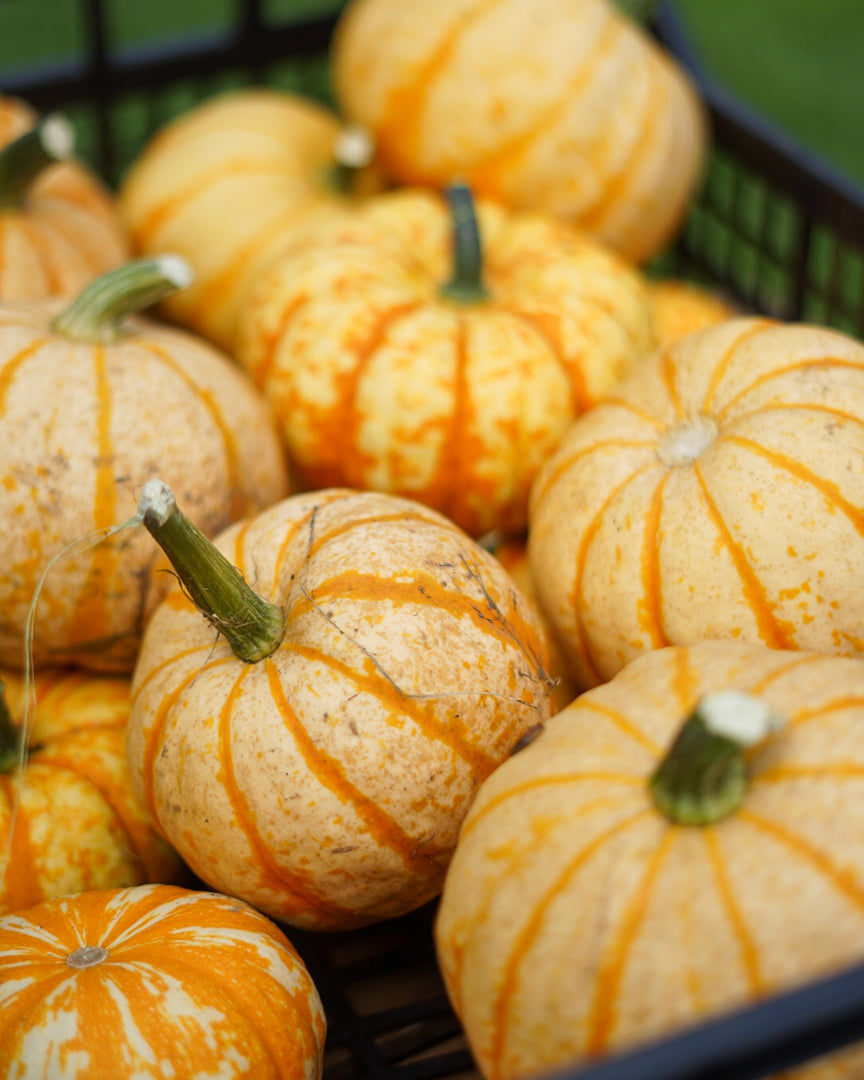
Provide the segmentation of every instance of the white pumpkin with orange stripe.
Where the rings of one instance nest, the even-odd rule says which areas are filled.
[[[0,1076],[49,1080],[90,1080],[98,1076],[114,1080],[217,1076],[222,1080],[320,1080],[327,1023],[318,992],[303,962],[282,931],[254,909],[229,897],[159,885],[83,893],[47,902],[0,919]]]
[[[497,561],[441,515],[410,501],[386,495],[331,489],[290,497],[243,523],[232,525],[209,545],[204,585],[192,574],[203,539],[190,530],[171,494],[153,483],[142,494],[143,521],[165,547],[184,580],[161,601],[146,628],[133,681],[127,752],[135,788],[157,824],[199,877],[218,890],[242,897],[278,920],[314,929],[344,929],[407,913],[438,894],[462,819],[480,782],[505,759],[525,733],[550,716],[552,682],[546,672],[542,630],[535,612]],[[235,589],[240,597],[236,614],[221,610]],[[209,573],[220,551],[225,564]],[[179,532],[182,556],[171,547]]]
[[[645,653],[608,682],[585,693],[549,721],[543,733],[486,781],[467,815],[445,883],[434,934],[445,983],[481,1070],[488,1080],[506,1080],[550,1073],[635,1046],[864,960],[864,835],[861,806],[864,777],[864,661],[720,641]],[[864,1049],[858,1048],[794,1071],[795,1080],[854,1080],[863,1074]]]
[[[140,531],[120,533],[86,549],[80,542],[133,516],[141,484],[158,472],[183,492],[195,521],[209,533],[283,496],[288,489],[286,461],[272,412],[262,395],[226,356],[198,338],[127,312],[185,283],[188,268],[174,258],[131,262],[96,280],[72,302],[53,300],[0,304],[0,597],[0,663],[11,668],[23,668],[28,614],[49,562],[72,544],[79,545],[43,580],[34,626],[33,649],[36,663],[75,664],[97,670],[132,671],[144,616],[149,573],[155,561],[152,545]]]
[[[705,114],[691,80],[670,55],[608,0],[440,0],[436,3],[406,3],[402,0],[352,0],[337,25],[331,55],[334,90],[343,116],[366,126],[374,135],[381,165],[398,183],[439,186],[462,178],[479,194],[512,206],[541,210],[580,226],[631,259],[642,262],[662,248],[679,227],[701,173],[707,144]]]
[[[530,498],[529,560],[538,603],[553,626],[574,682],[583,688],[607,679],[642,651],[668,645],[720,638],[851,655],[864,653],[864,591],[856,586],[864,574],[864,345],[842,333],[821,327],[738,317],[688,336],[658,352],[592,411],[575,421],[539,474]]]
[[[60,115],[42,119],[25,101],[0,94],[0,300],[29,300],[52,296],[71,296],[99,274],[123,262],[129,255],[129,246],[112,193],[88,167],[73,157],[74,132]]]

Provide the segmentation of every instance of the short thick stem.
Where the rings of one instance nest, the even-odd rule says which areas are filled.
[[[238,659],[252,663],[264,659],[277,649],[284,635],[285,619],[282,608],[263,599],[247,583],[240,572],[178,508],[173,493],[163,482],[154,479],[144,485],[138,509],[144,525],[168,557],[183,586],[197,607],[227,640]]]
[[[453,247],[453,271],[451,279],[441,287],[441,293],[444,297],[462,303],[476,303],[488,299],[489,293],[483,280],[484,268],[482,244],[473,195],[469,187],[461,183],[450,185],[446,192],[452,215]]]
[[[99,343],[110,342],[122,334],[122,324],[127,317],[144,310],[177,290],[188,286],[192,280],[192,272],[188,263],[178,255],[164,255],[159,257],[134,260],[108,271],[92,282],[53,320],[52,330],[76,341]]]
[[[682,825],[710,825],[734,813],[743,799],[748,784],[744,752],[776,730],[780,722],[763,701],[751,695],[731,690],[707,695],[686,720],[668,752],[650,778],[650,792],[655,804],[672,822]]]
[[[14,209],[22,204],[33,182],[46,167],[70,157],[74,148],[74,134],[68,122],[60,115],[52,115],[45,118],[32,129],[6,145],[0,152],[0,209]]]
[[[375,145],[370,132],[362,125],[347,125],[338,132],[333,149],[333,163],[330,168],[329,181],[331,188],[345,196],[353,193],[358,175],[371,164],[375,154]]]

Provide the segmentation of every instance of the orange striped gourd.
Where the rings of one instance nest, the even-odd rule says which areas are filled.
[[[406,189],[368,198],[345,222],[316,229],[314,243],[301,242],[281,255],[255,288],[239,322],[237,356],[274,405],[293,464],[308,487],[347,486],[414,498],[440,511],[476,537],[493,528],[514,532],[524,527],[531,481],[570,421],[597,401],[654,344],[645,281],[635,268],[587,236],[545,215],[511,212],[489,201],[473,200],[465,186],[452,185],[446,198],[430,190]]]
[[[707,639],[729,639],[849,655],[864,653],[864,591],[854,586],[864,573],[864,345],[837,330],[751,318],[732,319],[690,335],[657,352],[589,413],[575,421],[539,474],[530,499],[529,561],[538,601],[557,634],[573,679],[583,688],[608,678],[643,650]]]
[[[0,300],[26,300],[58,295],[74,295],[89,281],[128,258],[129,246],[112,194],[88,167],[68,155],[72,154],[72,130],[64,131],[62,118],[52,118],[54,137],[43,137],[38,113],[22,100],[0,94]],[[26,136],[35,144],[28,153],[19,155],[9,162],[11,145]]]
[[[864,661],[721,641],[663,649],[640,656],[607,683],[586,692],[548,722],[542,734],[485,781],[464,823],[444,887],[434,932],[444,980],[483,1075],[490,1080],[542,1075],[633,1047],[864,959],[864,833],[860,808],[864,783]],[[859,1047],[793,1072],[797,1080],[853,1080],[863,1074],[864,1048]],[[758,719],[765,739],[742,752],[741,745],[758,734]],[[686,743],[677,737],[689,715]],[[709,770],[695,768],[696,750]]]
[[[319,995],[299,955],[279,928],[247,905],[225,896],[161,885],[87,892],[49,902],[0,918],[0,981],[5,987],[0,1003],[0,1075],[73,1080],[218,1076],[224,1080],[320,1080],[326,1024]]]
[[[551,701],[540,626],[533,609],[495,559],[442,516],[416,503],[383,494],[329,489],[290,497],[214,539],[226,565],[199,590],[189,577],[158,604],[145,631],[133,682],[127,753],[136,790],[159,827],[201,879],[220,891],[239,896],[279,920],[313,929],[346,929],[406,913],[437,895],[464,815],[480,782],[504,760],[526,731],[549,717]],[[150,497],[151,484],[141,497],[144,522],[155,534],[188,529],[173,500]],[[214,613],[213,602],[235,586],[240,591],[241,614]]]
[[[130,262],[91,283],[73,302],[51,300],[0,304],[0,572],[0,664],[22,668],[28,614],[46,568],[67,547],[134,516],[141,484],[159,472],[186,497],[191,515],[209,534],[286,494],[288,484],[285,457],[270,406],[245,373],[217,349],[189,334],[124,311],[127,300],[152,296],[151,289],[177,287],[183,263],[159,259]],[[98,670],[131,671],[145,614],[150,573],[155,561],[153,546],[142,532],[121,532],[87,549],[78,549],[49,571],[38,597],[33,644],[36,664],[74,664]]]
[[[130,703],[129,678],[53,669],[38,672],[29,688],[17,672],[0,672],[0,761],[0,913],[22,909],[60,895],[146,883],[179,881],[184,871],[180,859],[157,833],[132,788],[125,755],[125,739]]]
[[[331,51],[334,90],[342,115],[367,127],[374,136],[381,165],[398,183],[440,186],[462,178],[478,194],[521,208],[539,209],[579,225],[631,259],[641,262],[664,246],[679,227],[701,173],[706,147],[706,121],[696,90],[682,68],[640,28],[605,0],[444,0],[439,3],[405,3],[401,0],[352,0],[339,19]]]
[[[271,88],[251,87],[218,94],[183,112],[156,133],[131,165],[119,188],[118,207],[136,253],[151,255],[173,250],[189,260],[197,278],[190,288],[163,300],[161,313],[229,351],[233,351],[237,318],[250,287],[289,237],[318,219],[343,211],[357,197],[380,186],[371,168],[360,167],[366,152],[363,140],[345,136],[336,114],[322,104],[293,93]]]

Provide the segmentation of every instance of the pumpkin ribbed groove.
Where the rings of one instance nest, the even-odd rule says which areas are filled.
[[[742,594],[752,612],[760,639],[769,648],[792,649],[795,639],[794,626],[790,621],[778,619],[775,606],[771,603],[766,590],[752,567],[747,553],[739,539],[734,536],[710,491],[702,470],[695,464],[694,471],[704,503],[708,520],[712,523],[720,540],[730,557],[739,580]]]
[[[763,994],[765,982],[759,958],[759,953],[753,934],[744,918],[722,850],[717,830],[707,826],[702,832],[704,843],[705,855],[713,873],[713,880],[731,937],[736,945],[741,969],[749,991],[754,994]]]
[[[342,803],[350,806],[377,843],[390,847],[406,865],[412,865],[412,854],[418,842],[406,833],[393,818],[350,780],[343,763],[317,747],[291,708],[280,682],[278,672],[271,662],[267,671],[273,699],[286,721],[286,725],[312,774],[319,784],[333,792]]]
[[[647,860],[640,879],[635,884],[631,895],[628,899],[614,936],[607,941],[596,977],[593,1000],[587,1021],[586,1049],[589,1056],[600,1055],[609,1050],[610,1035],[614,1025],[622,983],[631,951],[643,925],[663,867],[678,837],[676,830],[668,830]]]
[[[576,851],[559,876],[547,890],[542,903],[536,905],[513,942],[502,966],[503,973],[498,994],[491,1010],[492,1022],[492,1037],[488,1053],[492,1078],[500,1076],[500,1062],[510,1026],[509,1015],[517,985],[524,977],[520,967],[541,930],[548,910],[564,892],[587,863],[601,853],[605,845],[646,820],[648,816],[644,809],[628,815],[604,829]],[[603,1003],[595,998],[595,1009]]]
[[[597,510],[585,529],[576,555],[570,603],[575,616],[574,632],[575,636],[574,646],[591,673],[591,678],[601,682],[599,670],[591,656],[590,643],[584,627],[583,583],[592,546],[600,535],[605,515],[622,493],[653,471],[655,467],[654,462],[649,462],[624,480],[621,484],[611,491],[603,504]]]

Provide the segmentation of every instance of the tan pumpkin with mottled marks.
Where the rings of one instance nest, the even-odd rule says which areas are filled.
[[[316,229],[315,239],[283,254],[257,285],[239,323],[237,356],[274,404],[293,461],[308,487],[345,486],[386,492],[423,501],[477,537],[493,527],[515,532],[525,526],[529,488],[538,468],[555,447],[568,423],[598,400],[653,344],[645,281],[631,265],[582,234],[543,215],[511,212],[489,201],[476,200],[485,297],[457,299],[441,294],[454,272],[453,217],[445,199],[434,192],[407,189],[366,199],[347,222]]]
[[[0,980],[5,988],[0,1003],[0,1075],[71,1080],[154,1080],[217,1077],[221,1080],[321,1080],[327,1019],[308,969],[284,933],[264,916],[230,897],[161,885],[78,893],[0,918]]]
[[[486,1080],[511,1080],[570,1067],[674,1033],[701,1021],[864,960],[864,661],[718,641],[654,651],[634,661],[611,681],[584,694],[548,722],[543,734],[486,780],[466,818],[447,877],[435,928],[438,957],[448,991]],[[755,696],[785,724],[747,754],[744,799],[728,816],[710,825],[675,825],[656,807],[648,782],[692,708],[709,692],[732,689]],[[786,1074],[799,1080],[854,1080],[864,1074],[864,1050],[860,1046]]]
[[[462,820],[480,782],[504,760],[527,730],[548,718],[553,705],[540,625],[532,607],[496,560],[448,520],[417,503],[387,495],[331,489],[291,497],[223,533],[213,542],[264,598],[285,612],[285,634],[272,656],[251,663],[242,661],[178,587],[159,604],[146,629],[133,682],[128,751],[134,785],[157,824],[200,878],[218,890],[239,896],[281,921],[316,929],[345,929],[400,915],[437,896]]]
[[[692,334],[658,352],[587,415],[576,420],[534,483],[530,513],[529,558],[538,602],[554,627],[574,681],[582,688],[604,681],[644,650],[707,639],[729,639],[848,655],[864,654],[864,591],[856,586],[864,572],[864,345],[836,330],[739,317]]]
[[[6,705],[0,709],[0,912],[19,910],[53,897],[86,890],[182,880],[185,871],[179,858],[157,833],[132,789],[124,752],[131,691],[128,678],[57,669],[38,672],[28,687],[20,674],[0,670],[0,690]],[[27,752],[22,756],[20,742],[29,736]]]
[[[705,113],[689,77],[667,52],[606,0],[438,0],[434,3],[406,3],[402,0],[352,0],[338,22],[331,52],[334,89],[343,116],[365,125],[374,135],[381,165],[398,183],[443,186],[459,178],[470,184],[479,196],[496,198],[511,206],[541,210],[578,225],[639,263],[662,248],[678,229],[699,179],[707,145]]]
[[[157,474],[174,485],[199,526],[211,535],[239,517],[274,502],[288,491],[286,461],[271,408],[249,379],[228,357],[194,336],[137,316],[127,320],[120,339],[103,345],[73,340],[50,327],[65,301],[0,304],[0,522],[0,664],[22,668],[26,625],[31,603],[50,560],[68,546],[134,516],[141,484]],[[120,533],[53,566],[43,583],[34,624],[34,655],[37,664],[74,664],[93,669],[130,672],[137,652],[151,572],[157,560],[150,539],[141,529]]]
[[[32,183],[22,204],[0,208],[0,300],[14,300],[73,295],[88,282],[106,270],[123,262],[129,256],[129,246],[112,193],[81,161],[68,160],[48,166]],[[0,148],[33,128],[39,118],[37,112],[20,99],[0,95]]]

